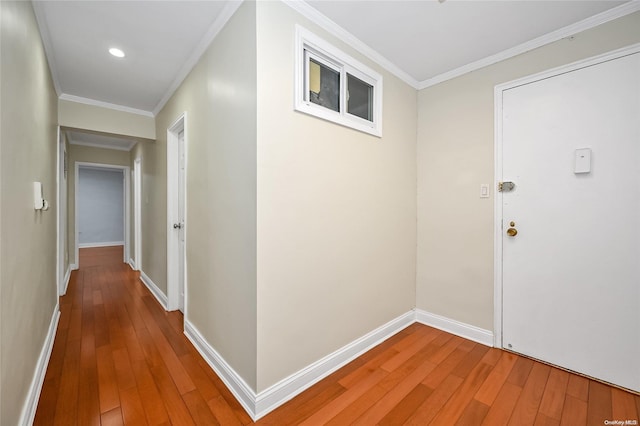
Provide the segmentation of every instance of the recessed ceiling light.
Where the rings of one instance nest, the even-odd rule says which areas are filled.
[[[115,48],[110,48],[109,51],[110,54],[116,57],[121,58],[125,56],[125,54],[121,49]]]

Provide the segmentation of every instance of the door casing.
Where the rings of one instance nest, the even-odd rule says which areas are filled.
[[[138,271],[142,271],[142,242],[141,225],[142,221],[141,217],[142,195],[142,180],[141,161],[139,157],[134,160],[134,169],[132,174],[133,178],[133,207],[134,213],[133,217],[134,221],[134,230],[133,234],[134,250],[133,263],[132,268]]]
[[[62,129],[58,125],[57,132],[57,142],[58,146],[57,153],[57,232],[57,250],[56,271],[58,295],[63,296],[66,292],[69,275],[71,271],[72,265],[68,265],[65,258],[67,227],[67,185],[68,185],[66,165],[66,144]]]

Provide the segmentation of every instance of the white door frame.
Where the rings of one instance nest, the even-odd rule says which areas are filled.
[[[134,256],[132,268],[135,270],[142,271],[141,258],[142,250],[141,246],[142,242],[141,229],[141,195],[142,191],[141,160],[139,157],[134,160],[133,179],[133,204],[134,226],[133,238],[134,244]]]
[[[57,292],[59,296],[63,296],[66,292],[69,276],[72,268],[71,265],[65,265],[65,244],[67,229],[67,186],[68,178],[65,174],[66,148],[65,138],[63,138],[61,127],[57,125],[57,175],[56,182],[57,204],[57,225],[56,227],[57,239],[56,262]]]
[[[167,130],[167,254],[167,311],[179,310],[180,288],[181,277],[184,288],[184,311],[185,317],[187,312],[187,292],[186,249],[183,260],[185,265],[183,277],[179,276],[179,260],[177,256],[179,248],[179,233],[174,231],[173,226],[178,220],[178,193],[179,171],[178,165],[179,157],[179,135],[182,131],[185,150],[188,145],[187,138],[187,113],[183,112]],[[185,219],[187,210],[186,195],[186,180],[187,168],[185,167],[185,185],[183,192],[185,199],[184,209]],[[186,238],[186,219],[183,224],[184,228],[185,248],[187,243]]]
[[[75,229],[74,236],[75,260],[78,267],[80,266],[79,257],[79,231],[78,208],[78,195],[79,173],[79,168],[94,168],[120,170],[123,174],[124,198],[124,240],[123,263],[127,263],[129,258],[130,240],[130,167],[108,164],[85,162],[75,162],[74,197],[74,225]]]
[[[502,155],[503,145],[502,131],[503,125],[502,121],[503,109],[503,91],[548,78],[640,52],[640,43],[572,63],[496,86],[494,90],[494,129],[495,141],[494,148],[495,180],[496,184],[503,181],[503,159]],[[494,202],[494,347],[503,348],[502,328],[503,322],[503,300],[502,296],[503,286],[503,215],[502,211],[503,201],[503,194],[497,190]]]

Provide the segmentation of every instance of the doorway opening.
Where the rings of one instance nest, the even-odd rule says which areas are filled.
[[[130,210],[130,168],[126,166],[83,162],[75,162],[75,257],[80,268],[80,259],[79,252],[80,248],[113,246],[123,245],[123,262],[127,263],[129,258]]]

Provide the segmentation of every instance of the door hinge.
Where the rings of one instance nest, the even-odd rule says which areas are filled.
[[[498,189],[497,187],[498,192],[508,192],[512,191],[515,187],[515,185],[513,182],[507,181],[505,182],[498,182]]]

